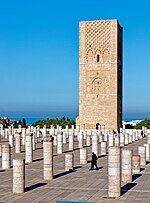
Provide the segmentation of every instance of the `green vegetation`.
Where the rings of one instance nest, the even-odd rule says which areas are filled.
[[[8,122],[10,121],[4,118],[0,118],[0,124],[2,124],[4,128],[7,128],[9,124]]]
[[[142,126],[144,126],[148,129],[150,129],[150,119],[145,118],[144,120],[139,123],[135,126],[133,127],[136,129],[142,129]]]
[[[15,122],[13,124],[14,128],[18,128],[18,127],[20,124],[22,128],[26,128],[27,127],[26,123],[26,119],[24,117],[21,122],[21,120],[17,121],[13,121]]]
[[[54,119],[56,118],[48,119],[48,118],[45,120],[41,120],[37,121],[31,125],[35,127],[36,126],[40,126],[42,128],[45,124],[47,128],[50,128],[51,124],[52,125],[55,127],[58,125],[62,126],[64,129],[67,124],[70,129],[73,124],[75,127],[75,121],[73,120],[68,119],[70,118],[65,118],[65,116],[63,117],[59,120],[58,118]]]
[[[0,118],[0,124],[2,124],[4,128],[9,128],[7,127],[12,125],[15,127],[13,128],[18,128],[18,127],[20,124],[22,128],[26,128],[27,127],[25,118],[23,118],[23,119],[18,121],[10,120],[9,118],[5,117],[4,118]]]

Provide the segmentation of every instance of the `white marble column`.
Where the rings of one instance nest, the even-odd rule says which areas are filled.
[[[146,164],[146,150],[145,146],[139,146],[138,149],[138,155],[140,155],[140,166],[145,166]]]
[[[91,146],[91,136],[89,135],[87,135],[86,140],[86,146]]]
[[[150,159],[150,145],[148,144],[144,144],[144,145],[146,149],[146,161],[149,161]]]
[[[147,138],[147,143],[150,144],[150,133],[148,133]]]
[[[25,145],[25,141],[26,129],[24,128],[22,128],[22,145]]]
[[[104,141],[107,142],[108,140],[108,132],[105,132],[104,137]]]
[[[74,133],[70,133],[72,134],[69,134],[69,150],[72,150],[70,151],[74,150]]]
[[[17,153],[21,153],[21,133],[16,133],[15,136],[15,141],[16,139],[15,146],[15,152]]]
[[[12,124],[11,126],[12,130],[12,134],[14,135],[14,125]]]
[[[83,132],[80,132],[78,135],[79,144],[79,148],[83,148]]]
[[[5,139],[8,139],[9,135],[8,130],[5,129]]]
[[[80,125],[78,125],[77,128],[77,132],[80,132]]]
[[[67,142],[66,134],[68,133],[64,132],[63,133],[63,144],[66,144]]]
[[[137,130],[135,136],[135,140],[136,142],[139,138],[139,132]]]
[[[65,171],[73,170],[74,164],[74,154],[70,153],[66,153],[68,154],[65,154]]]
[[[128,183],[132,182],[132,150],[124,149],[122,149],[122,156],[121,160],[122,164],[121,165],[121,176],[122,182],[127,183]]]
[[[53,142],[54,138],[51,136],[49,137],[44,137],[43,144],[43,172],[44,180],[52,180],[53,178]]]
[[[136,132],[133,131],[132,136],[132,142],[135,142]]]
[[[47,135],[47,129],[45,125],[43,127],[43,137],[46,137]]]
[[[118,134],[116,137],[115,135],[115,146],[118,146],[119,148],[120,144],[120,138]]]
[[[53,142],[54,146],[57,146],[57,135],[56,134],[52,137],[54,137],[54,144]]]
[[[37,138],[41,137],[40,136],[40,128],[41,127],[37,126]]]
[[[98,138],[99,136],[99,142],[103,142],[104,140],[104,135],[103,134],[99,134]]]
[[[63,134],[62,133],[62,126],[59,126],[59,133]]]
[[[10,148],[9,144],[2,144],[2,169],[6,169],[10,168],[11,164],[10,157]]]
[[[25,184],[25,164],[24,159],[13,159],[13,193],[15,194],[19,194],[24,192]]]
[[[107,143],[105,142],[101,142],[101,148],[100,146],[101,150],[101,155],[106,155],[107,151]]]
[[[129,143],[129,134],[127,132],[125,135],[125,145],[128,145]]]
[[[129,144],[133,143],[132,142],[132,136],[133,135],[129,134]]]
[[[57,154],[62,154],[63,152],[63,138],[62,133],[59,133],[58,131],[57,136]]]
[[[35,139],[36,134],[33,132],[32,135],[32,150],[35,151],[36,150],[36,146]]]
[[[120,197],[121,193],[121,165],[120,161],[121,163],[120,151],[120,147],[119,147],[114,146],[109,148],[108,165],[108,196],[111,197],[115,198]]]
[[[133,164],[132,172],[135,173],[133,174],[140,173],[140,155],[133,155],[132,158],[132,166]]]
[[[99,135],[96,134],[92,135],[92,152],[94,152],[98,157],[99,155],[99,149],[98,140],[98,136]]]
[[[125,144],[125,138],[124,134],[121,133],[120,136],[120,145],[122,148]]]
[[[33,159],[33,155],[32,144],[32,135],[31,134],[27,134],[26,137],[25,153],[25,163],[31,163]]]
[[[4,125],[0,124],[0,133],[2,136],[3,132],[3,126]]]
[[[12,135],[12,130],[11,126],[8,126],[8,134],[11,135]]]
[[[34,127],[33,131],[35,143],[35,147],[36,149],[36,145],[38,142],[37,133],[37,129],[38,128]]]
[[[0,158],[2,155],[2,144],[0,142]]]
[[[14,135],[10,134],[9,135],[9,143],[10,147],[13,147],[14,145]]]
[[[29,134],[31,133],[31,126],[28,126],[27,130],[26,128],[27,134]]]
[[[111,132],[111,134],[109,134],[109,138],[108,143],[109,147],[115,146],[114,145],[115,141],[114,143],[115,140],[114,139],[114,136]]]
[[[81,148],[80,151],[80,164],[87,164],[87,149],[85,148]]]

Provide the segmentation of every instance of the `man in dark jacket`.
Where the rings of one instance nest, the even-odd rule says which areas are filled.
[[[95,153],[93,151],[92,154],[91,166],[90,170],[93,170],[95,165],[96,169],[96,170],[100,170],[99,169],[97,165],[97,161],[98,159]]]

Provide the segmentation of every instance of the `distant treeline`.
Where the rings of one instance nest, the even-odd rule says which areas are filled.
[[[52,125],[55,127],[58,125],[62,126],[64,129],[67,124],[70,129],[73,124],[75,127],[75,121],[73,120],[68,119],[70,118],[66,118],[65,116],[63,117],[61,119],[55,118],[48,119],[48,118],[44,120],[39,120],[32,124],[32,126],[36,127],[37,126],[41,127],[42,129],[44,125],[48,128],[50,128],[51,124]]]
[[[150,119],[145,118],[144,120],[139,123],[135,126],[133,127],[136,129],[142,129],[142,126],[147,127],[145,128],[150,129]]]
[[[0,118],[0,124],[2,124],[4,128],[9,128],[7,127],[12,125],[15,127],[13,128],[18,128],[18,127],[20,124],[22,128],[26,128],[27,127],[26,120],[24,117],[23,119],[18,121],[12,120],[11,120],[8,118]]]

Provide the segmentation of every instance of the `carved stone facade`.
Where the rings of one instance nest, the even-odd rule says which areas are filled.
[[[105,129],[120,129],[122,122],[122,28],[119,24],[117,20],[99,20],[95,21],[80,22],[80,53],[79,60],[80,68],[79,91],[79,116],[76,120],[76,125],[80,125],[81,128],[90,129],[95,129],[97,125],[95,124],[105,125]]]

